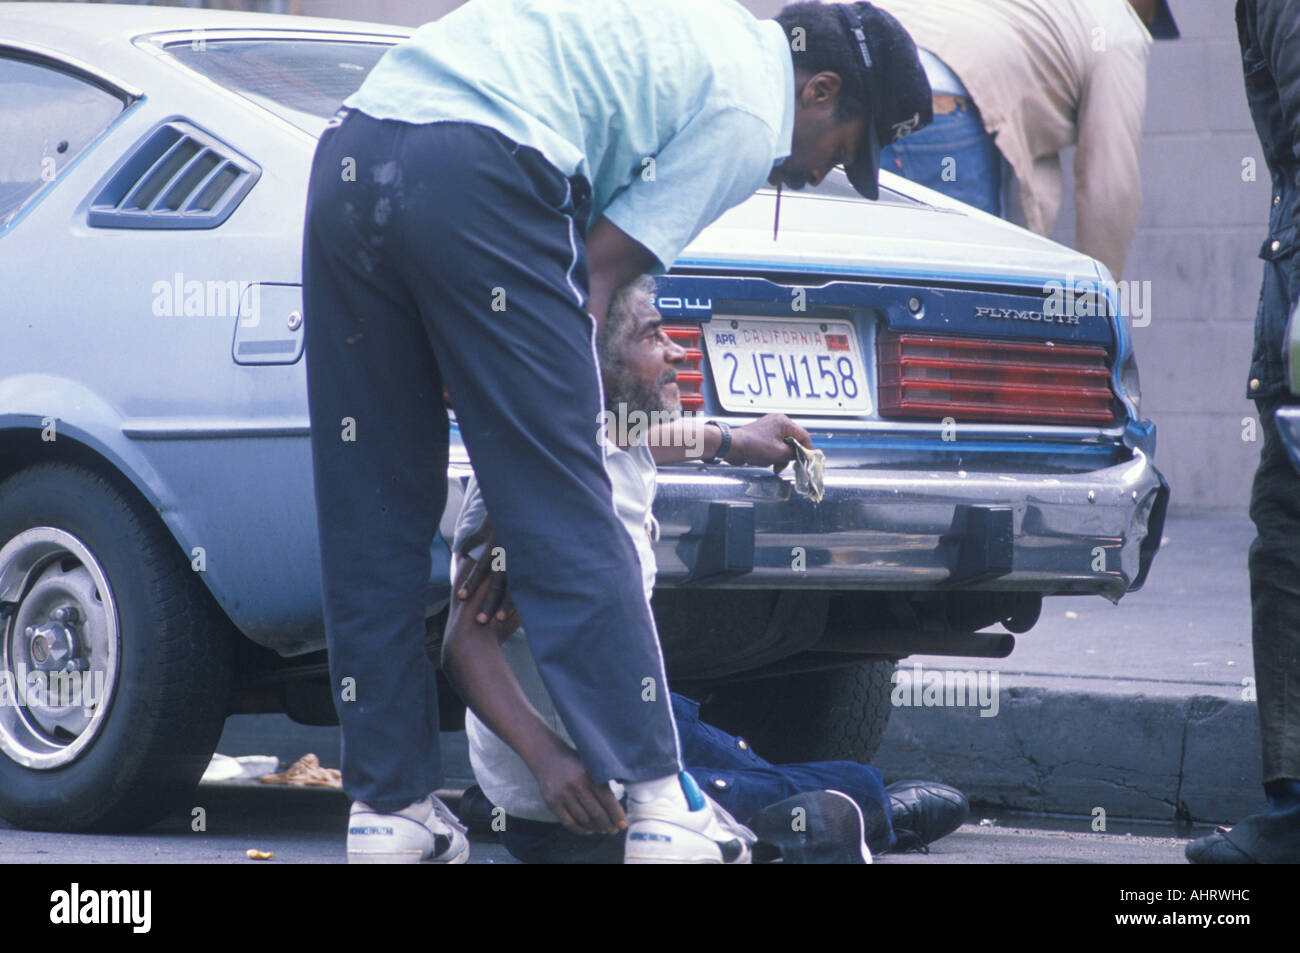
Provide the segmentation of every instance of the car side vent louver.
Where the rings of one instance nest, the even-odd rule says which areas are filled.
[[[231,214],[261,175],[258,166],[222,143],[188,123],[174,120],[164,123],[148,135],[111,174],[90,205],[87,223],[93,227],[169,229],[212,228],[221,224]]]

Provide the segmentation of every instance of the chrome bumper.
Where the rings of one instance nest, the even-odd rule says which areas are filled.
[[[864,469],[826,469],[826,497],[816,505],[794,493],[791,471],[779,477],[764,469],[694,464],[660,468],[655,509],[661,532],[655,549],[660,587],[789,588],[904,591],[961,587],[1025,592],[1100,594],[1113,602],[1142,583],[1159,543],[1168,496],[1168,485],[1141,450],[1130,461],[1082,474],[970,473],[962,471]],[[470,468],[452,463],[443,532],[449,540]]]
[[[655,510],[661,529],[656,551],[660,585],[716,585],[732,588],[791,588],[911,590],[963,586],[992,590],[1098,594],[1114,601],[1141,584],[1159,543],[1169,487],[1144,454],[1136,450],[1132,460],[1085,474],[1058,475],[861,469],[826,469],[826,497],[816,505],[794,494],[791,480],[758,469],[697,466],[661,468]],[[749,525],[752,520],[752,569],[746,569]],[[723,514],[718,504],[734,504]]]

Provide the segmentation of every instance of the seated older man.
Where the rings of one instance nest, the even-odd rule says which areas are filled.
[[[456,589],[468,598],[454,600],[443,649],[444,668],[471,708],[467,718],[471,763],[486,799],[506,813],[502,840],[512,855],[527,862],[589,862],[654,861],[665,838],[694,838],[694,832],[665,826],[625,833],[624,814],[614,788],[591,781],[540,678],[518,620],[509,607],[497,611],[504,574],[491,572],[483,558],[486,515],[478,489],[471,481],[454,536]],[[772,465],[778,472],[792,459],[786,436],[812,448],[809,434],[784,415],[770,415],[729,432],[707,421],[681,418],[676,376],[686,353],[665,334],[653,300],[653,282],[645,276],[617,292],[598,341],[607,411],[603,422],[616,511],[637,547],[647,600],[657,571],[651,543],[657,530],[652,514],[657,464],[720,455],[733,464]],[[755,836],[731,817],[755,818],[761,809],[794,796],[817,796],[806,816],[822,819],[836,842],[825,856],[861,861],[898,843],[890,815],[922,831],[911,835],[913,844],[932,840],[960,826],[968,809],[961,793],[941,785],[912,782],[887,794],[877,769],[851,761],[770,765],[740,740],[700,721],[697,704],[676,694],[672,699],[685,764],[684,787],[704,800],[691,775],[724,780],[710,785],[724,827],[736,835],[735,857],[701,840],[699,860],[730,863],[748,853]]]

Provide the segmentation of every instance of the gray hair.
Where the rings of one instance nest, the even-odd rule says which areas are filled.
[[[607,376],[616,376],[621,366],[620,350],[632,320],[647,306],[654,308],[655,281],[649,274],[643,274],[618,288],[612,296],[605,321],[598,336],[597,347],[602,369]]]

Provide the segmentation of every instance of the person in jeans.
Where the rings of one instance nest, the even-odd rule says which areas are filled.
[[[931,83],[934,119],[925,130],[884,148],[881,155],[883,168],[996,216],[1003,215],[1002,191],[1003,161],[992,135],[985,130],[982,118],[966,88],[952,71],[932,53],[921,48],[920,57]]]
[[[934,93],[934,121],[924,131],[884,150],[882,167],[995,215],[1002,215],[1045,237],[1051,233],[1062,201],[1061,152],[1074,145],[1075,248],[1101,261],[1116,279],[1121,278],[1137,222],[1141,199],[1139,160],[1149,50],[1152,39],[1179,36],[1166,0],[880,0],[879,5],[898,18],[923,50]]]
[[[681,762],[656,631],[637,577],[635,548],[617,518],[596,425],[603,407],[593,341],[614,289],[642,272],[666,270],[701,229],[767,182],[818,182],[839,163],[864,194],[875,194],[879,143],[916,128],[929,118],[929,89],[910,40],[896,22],[867,5],[819,7],[804,18],[832,24],[806,52],[795,54],[784,23],[758,20],[731,0],[601,0],[471,0],[386,53],[322,136],[311,167],[304,232],[303,278],[307,379],[326,639],[341,731],[344,787],[353,800],[347,838],[349,861],[464,861],[467,841],[431,792],[440,782],[436,682],[424,641],[426,609],[433,602],[430,549],[445,502],[449,423],[442,398],[445,389],[509,563],[511,586],[538,668],[592,777],[622,780],[635,795],[631,817],[614,804],[606,823],[633,827],[666,816],[719,836],[712,810],[682,787]],[[646,678],[661,686],[653,702],[641,701]]]

